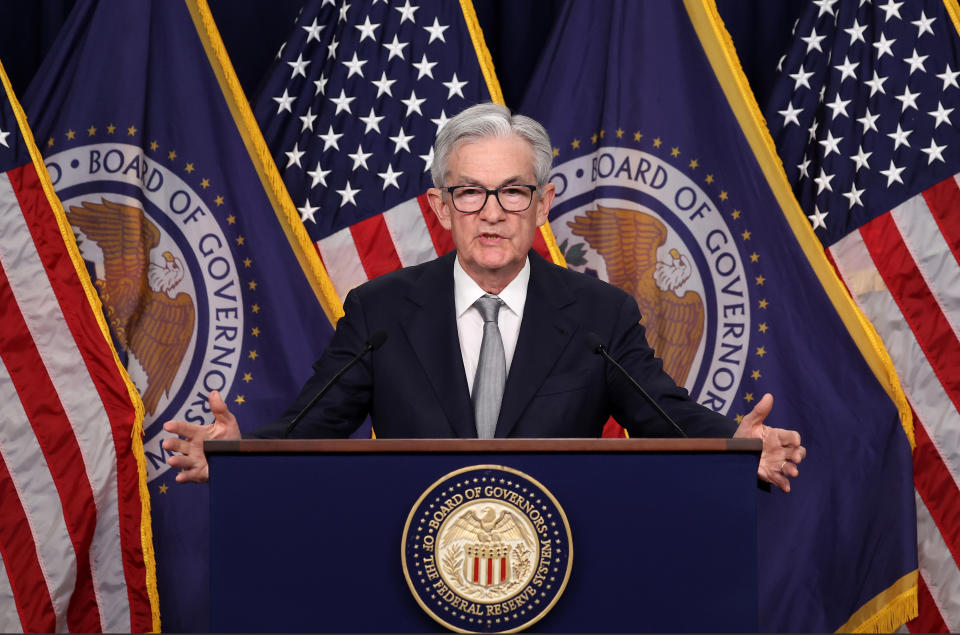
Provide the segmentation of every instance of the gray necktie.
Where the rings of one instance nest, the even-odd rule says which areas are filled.
[[[483,335],[479,359],[473,386],[472,398],[478,437],[482,439],[490,439],[494,437],[506,378],[506,367],[504,349],[496,318],[503,300],[487,293],[474,303],[484,320]]]

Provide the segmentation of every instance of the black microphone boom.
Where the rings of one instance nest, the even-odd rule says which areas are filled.
[[[679,435],[686,438],[688,436],[683,430],[659,405],[644,389],[607,351],[598,335],[592,332],[586,334],[587,344],[591,351],[604,357],[606,361],[620,371],[624,376],[659,415],[662,419],[668,423],[677,431]]]
[[[299,422],[326,393],[339,381],[342,376],[366,354],[379,348],[387,340],[387,333],[381,330],[377,330],[366,341],[362,350],[353,357],[340,371],[336,373],[310,401],[290,422],[284,432],[283,438],[287,438]]]

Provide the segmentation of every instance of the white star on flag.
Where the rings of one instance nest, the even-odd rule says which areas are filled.
[[[423,27],[430,35],[430,39],[428,40],[428,44],[433,42],[436,38],[442,42],[446,42],[443,34],[450,26],[441,26],[437,18],[435,18],[432,26]]]
[[[362,190],[358,189],[352,189],[352,188],[348,179],[345,189],[339,189],[335,191],[341,196],[341,206],[348,204],[356,205],[355,196]]]
[[[397,154],[401,150],[411,151],[409,145],[410,140],[414,139],[413,135],[407,136],[404,132],[403,128],[401,125],[398,135],[390,136],[389,139],[394,142],[394,154]]]
[[[813,229],[820,227],[825,229],[826,225],[824,221],[829,212],[820,212],[819,208],[814,207],[814,214],[808,216],[813,224]]]
[[[300,150],[298,144],[296,144],[291,152],[285,152],[288,158],[287,169],[293,165],[300,167],[300,159],[304,154],[304,152]]]
[[[394,171],[392,165],[388,164],[386,172],[379,172],[378,175],[383,181],[383,190],[386,190],[390,185],[399,189],[398,179],[403,173],[398,171]]]
[[[301,215],[301,222],[311,221],[315,223],[316,222],[314,217],[317,210],[319,210],[319,206],[312,206],[308,198],[304,205],[297,208]]]

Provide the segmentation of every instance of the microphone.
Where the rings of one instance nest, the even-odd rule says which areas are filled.
[[[343,375],[363,357],[366,353],[371,352],[379,348],[387,340],[387,333],[382,330],[377,330],[367,339],[362,350],[358,353],[338,372],[331,378],[311,400],[289,423],[282,437],[287,439],[296,426],[307,413],[340,379]]]
[[[640,385],[607,351],[598,335],[589,331],[586,335],[586,343],[591,352],[601,355],[623,375],[659,415],[662,419],[671,425],[678,433],[683,438],[689,437],[683,430],[659,405]]]

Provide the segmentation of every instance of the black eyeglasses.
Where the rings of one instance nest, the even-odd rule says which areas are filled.
[[[505,211],[517,213],[522,212],[529,208],[532,202],[534,193],[537,189],[536,185],[516,184],[510,184],[490,189],[475,185],[460,185],[444,188],[450,195],[455,209],[462,213],[478,213],[485,205],[490,195],[494,195],[500,205]]]

